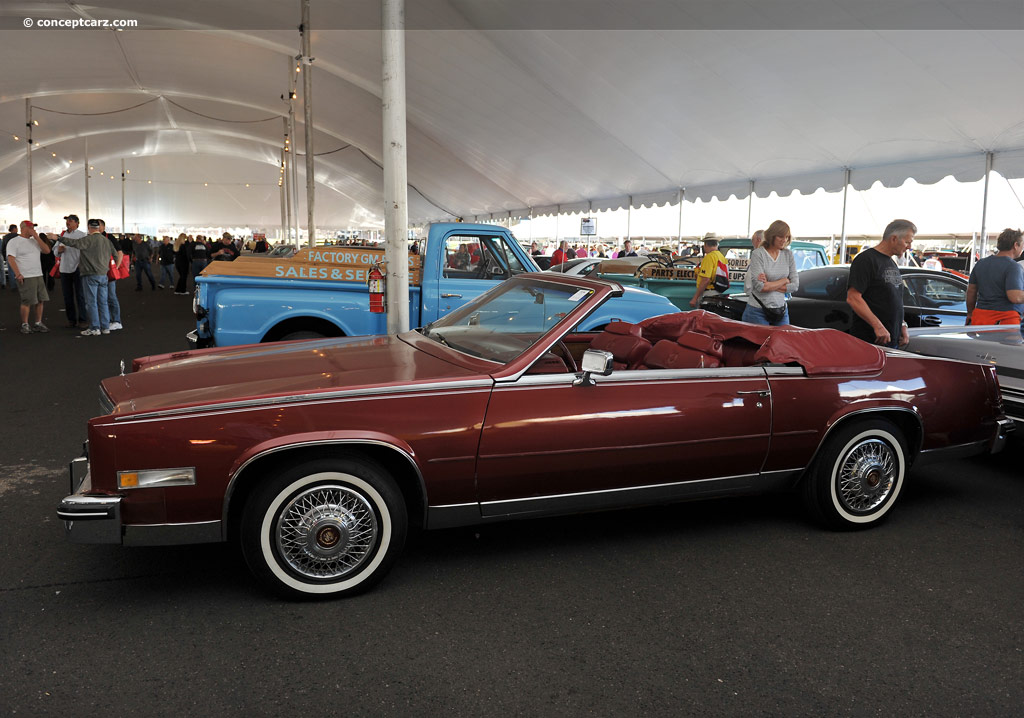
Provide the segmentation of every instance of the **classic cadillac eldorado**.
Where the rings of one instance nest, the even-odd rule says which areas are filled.
[[[989,367],[883,350],[836,331],[748,325],[699,311],[662,315],[634,324],[613,321],[603,332],[578,333],[580,322],[624,290],[612,281],[524,273],[424,328],[394,336],[311,340],[202,350],[135,359],[131,372],[101,382],[102,414],[89,421],[86,453],[71,464],[71,492],[57,510],[71,542],[137,545],[238,541],[253,575],[284,596],[341,596],[364,590],[384,576],[400,553],[410,525],[432,528],[731,495],[795,490],[819,522],[836,529],[866,528],[885,518],[897,501],[913,461],[1000,450],[1013,423],[1004,416],[995,371]]]

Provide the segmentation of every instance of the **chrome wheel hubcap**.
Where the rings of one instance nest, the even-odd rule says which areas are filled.
[[[894,451],[888,443],[878,439],[869,439],[855,445],[847,454],[840,467],[838,474],[837,494],[839,499],[848,510],[856,512],[870,512],[884,503],[891,493],[895,484],[898,468],[898,462]]]
[[[281,556],[291,569],[306,578],[335,580],[355,571],[369,558],[378,541],[379,527],[377,517],[370,504],[363,495],[343,485],[325,485],[311,488],[300,493],[284,504],[274,526],[276,544]]]

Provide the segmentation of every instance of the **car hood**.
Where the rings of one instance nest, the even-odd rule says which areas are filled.
[[[133,373],[106,379],[100,385],[117,413],[134,413],[265,398],[284,397],[350,389],[390,389],[400,385],[452,381],[481,376],[481,372],[415,348],[416,341],[392,336],[284,342],[159,355],[136,360]]]

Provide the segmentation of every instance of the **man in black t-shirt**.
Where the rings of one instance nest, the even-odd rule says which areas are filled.
[[[907,326],[903,319],[903,283],[899,268],[893,260],[909,250],[918,228],[908,220],[897,219],[888,224],[879,244],[857,254],[850,267],[847,301],[854,313],[850,334],[868,342],[892,348],[905,345],[909,342]]]

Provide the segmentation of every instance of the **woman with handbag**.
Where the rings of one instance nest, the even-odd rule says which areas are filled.
[[[778,219],[764,231],[764,243],[752,252],[747,270],[750,281],[747,305],[741,319],[748,323],[777,326],[790,323],[785,294],[797,290],[799,283],[794,256],[787,246],[791,240],[790,225]]]

